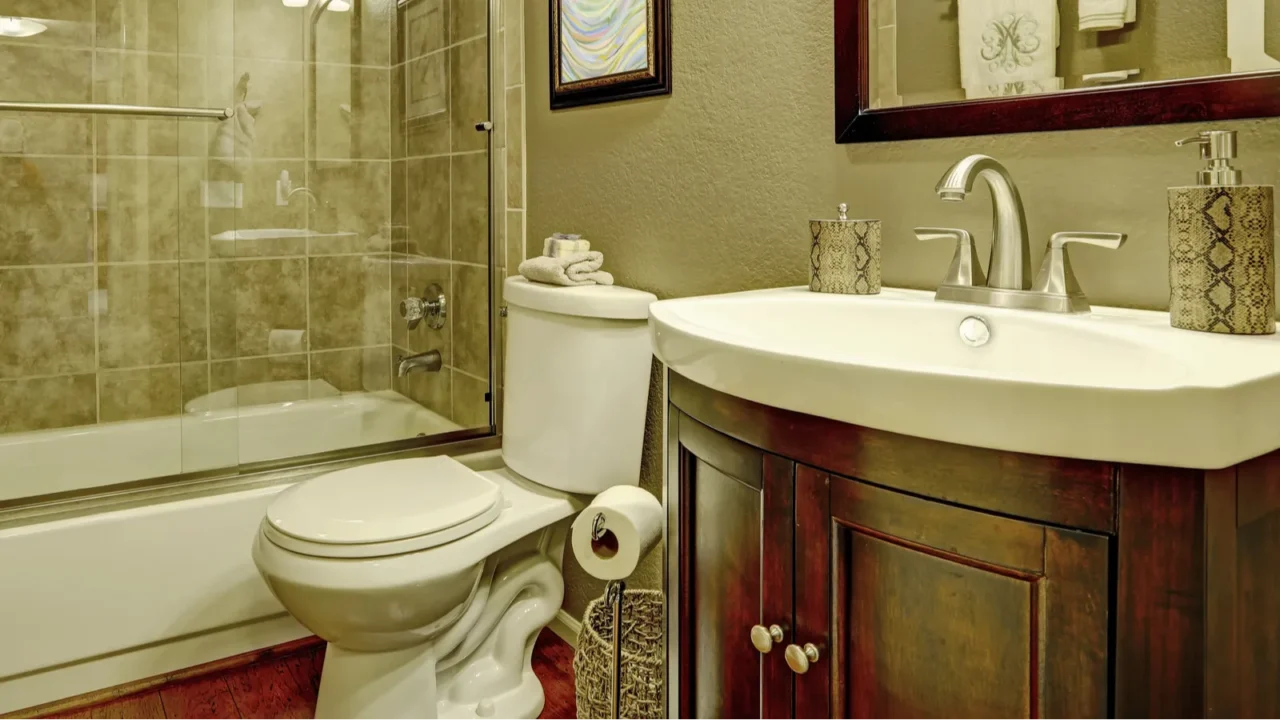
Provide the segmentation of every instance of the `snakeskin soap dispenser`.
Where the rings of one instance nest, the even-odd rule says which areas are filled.
[[[1275,333],[1275,284],[1274,187],[1242,184],[1242,174],[1231,162],[1237,157],[1237,136],[1235,131],[1211,131],[1175,143],[1179,146],[1197,144],[1208,167],[1198,173],[1198,185],[1169,188],[1170,298],[1171,325],[1180,329],[1240,335],[1265,335]]]
[[[873,295],[881,292],[881,224],[879,220],[849,220],[847,203],[838,205],[838,218],[834,220],[811,220],[810,227],[812,241],[810,249],[810,290],[815,292],[840,294]]]

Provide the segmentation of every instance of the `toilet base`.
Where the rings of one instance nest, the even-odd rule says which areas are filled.
[[[429,641],[398,649],[381,651],[351,650],[330,642],[323,666],[316,713],[316,718],[537,718],[545,702],[542,686],[532,670],[533,645],[540,631],[552,620],[563,601],[563,582],[558,563],[550,559],[562,553],[563,533],[549,532],[514,545],[490,559],[470,606],[453,627]]]
[[[434,660],[429,644],[397,651],[369,653],[345,650],[330,644],[327,648],[315,718],[537,718],[545,705],[545,696],[540,682],[530,667],[525,669],[519,685],[507,691],[475,702],[461,703],[450,701],[448,692],[438,692]]]

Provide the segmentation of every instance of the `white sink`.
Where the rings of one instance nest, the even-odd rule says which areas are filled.
[[[985,448],[1084,459],[1206,469],[1226,467],[1280,448],[1280,336],[1238,337],[1173,330],[1165,313],[1096,307],[1091,315],[1063,315],[934,302],[932,293],[891,289],[873,297],[814,294],[803,287],[661,301],[652,305],[650,322],[655,353],[669,368],[705,386],[766,405],[898,433]],[[988,344],[972,348],[960,339],[960,324],[970,316],[984,319],[992,333]]]

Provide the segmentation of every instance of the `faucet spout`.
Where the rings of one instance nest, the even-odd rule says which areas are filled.
[[[398,377],[405,377],[414,372],[439,372],[442,367],[442,356],[439,350],[432,350],[414,355],[397,357],[398,362],[397,371]]]
[[[1031,288],[1030,249],[1024,207],[1017,188],[1007,168],[992,157],[979,154],[967,157],[951,167],[938,183],[935,191],[943,201],[962,202],[973,189],[977,178],[985,179],[991,190],[993,205],[993,239],[987,273],[987,287],[1004,289],[1025,290]]]

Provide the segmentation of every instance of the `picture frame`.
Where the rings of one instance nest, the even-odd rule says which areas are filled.
[[[550,103],[552,109],[562,109],[672,93],[670,0],[550,0]],[[601,53],[602,44],[608,51]]]

